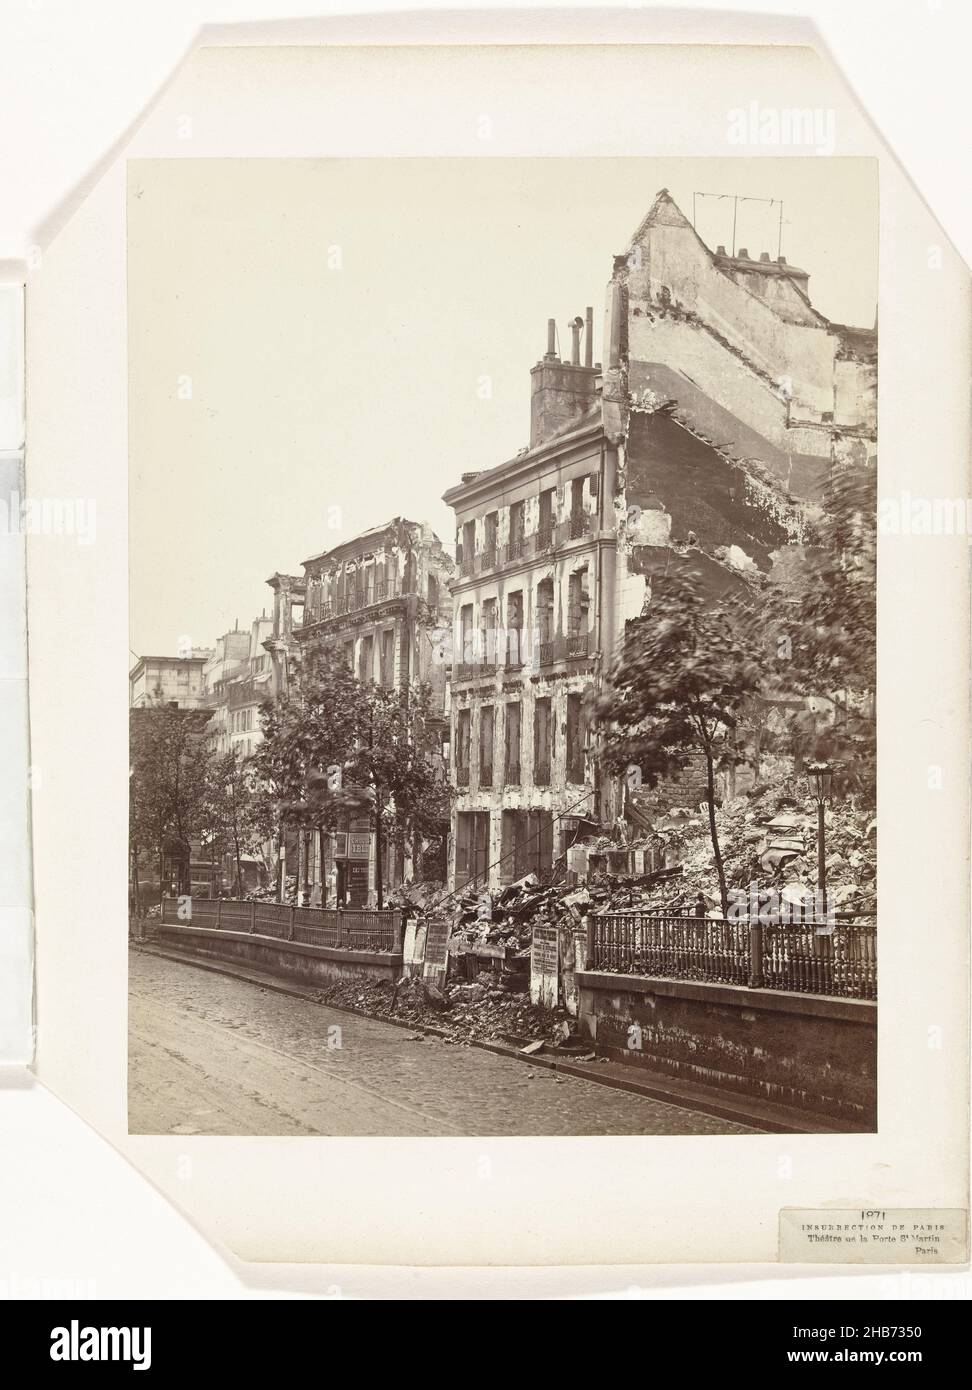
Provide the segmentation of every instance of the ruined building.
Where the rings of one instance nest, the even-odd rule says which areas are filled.
[[[582,827],[595,825],[599,816],[595,771],[588,756],[584,696],[595,677],[603,649],[613,650],[616,620],[612,604],[615,592],[614,449],[605,436],[600,399],[600,365],[592,361],[592,312],[573,322],[571,361],[561,362],[555,354],[555,324],[549,323],[547,352],[532,370],[530,448],[496,468],[466,477],[443,496],[456,511],[458,576],[453,584],[454,642],[452,675],[453,763],[457,794],[452,833],[452,881],[456,885],[510,882],[530,870],[546,876]],[[580,349],[581,330],[586,327],[583,364]]]
[[[595,768],[584,727],[584,692],[601,680],[623,637],[625,622],[646,610],[654,575],[689,572],[715,595],[743,581],[747,571],[770,568],[774,552],[800,539],[807,505],[819,502],[833,468],[876,462],[876,332],[829,322],[810,303],[808,273],[779,259],[709,249],[664,189],[612,269],[605,312],[603,368],[592,360],[592,315],[574,321],[571,361],[559,361],[551,326],[546,353],[532,370],[530,446],[513,459],[464,479],[444,494],[456,513],[458,573],[454,593],[453,736],[455,785],[450,882],[500,885],[531,869],[547,874],[591,822],[609,827],[623,811],[621,787]]]

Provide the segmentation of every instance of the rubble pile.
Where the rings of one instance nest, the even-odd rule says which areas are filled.
[[[584,888],[570,888],[563,884],[541,885],[535,873],[529,873],[517,881],[493,893],[472,890],[456,896],[453,905],[452,940],[457,951],[481,945],[504,947],[507,958],[529,956],[534,925],[556,925],[567,920],[579,922],[590,905],[590,898]]]
[[[729,889],[748,890],[750,884],[811,894],[817,882],[817,807],[809,805],[792,778],[781,778],[773,784],[727,802],[716,810],[716,823]],[[876,903],[876,823],[871,809],[849,800],[828,805],[825,812],[825,835],[828,890],[839,910],[873,911]],[[707,808],[703,806],[680,826],[679,834],[681,875],[675,884],[648,887],[630,905],[661,911],[690,911],[701,894],[710,910],[719,908],[718,886],[714,868]]]
[[[491,979],[481,976],[476,982],[469,984],[450,984],[443,990],[420,978],[404,979],[393,985],[386,982],[359,981],[337,981],[318,992],[319,1001],[363,1010],[377,1016],[412,1023],[416,1028],[433,1027],[453,1043],[467,1045],[473,1041],[501,1040],[518,1046],[534,1041],[561,1043],[575,1026],[562,1009],[550,1010],[531,1004],[528,993],[512,993]]]

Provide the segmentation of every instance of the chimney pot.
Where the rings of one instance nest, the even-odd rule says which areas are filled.
[[[585,366],[591,369],[593,362],[593,307],[589,305],[586,309],[585,340]]]
[[[547,351],[545,355],[547,360],[554,360],[556,356],[556,326],[555,319],[549,318],[547,328]]]
[[[760,263],[769,263],[770,259],[769,253],[764,251],[765,252],[760,253]]]
[[[746,260],[750,260],[749,254],[747,248],[741,248],[738,253],[738,259]]]
[[[778,258],[778,264],[783,265],[787,264],[786,258],[781,255]]]
[[[572,320],[570,325],[572,337],[572,345],[571,366],[580,367],[580,333],[583,326],[583,320],[578,316]]]

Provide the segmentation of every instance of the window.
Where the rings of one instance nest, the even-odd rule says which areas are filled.
[[[465,522],[462,529],[461,568],[462,573],[468,575],[473,573],[473,568],[475,549],[475,521]]]
[[[537,538],[537,547],[539,551],[551,547],[553,536],[554,512],[554,489],[548,489],[541,492],[539,496],[539,512]]]
[[[513,786],[519,785],[520,779],[521,708],[519,701],[505,704],[505,735],[504,780],[505,784]]]
[[[433,574],[429,574],[427,581],[427,600],[430,608],[434,610],[437,608],[439,601],[439,585],[437,577]]]
[[[484,665],[490,668],[495,667],[497,659],[496,649],[497,605],[497,598],[490,598],[483,601],[481,611],[481,657]]]
[[[508,559],[513,560],[521,558],[523,551],[523,544],[525,529],[525,504],[522,500],[511,504],[509,514],[509,524]]]
[[[540,645],[539,658],[540,664],[546,664],[553,660],[553,645],[554,603],[553,580],[548,578],[540,581],[537,587],[537,596],[536,600],[538,639]]]
[[[390,688],[394,685],[394,629],[390,628],[383,631],[381,637],[380,665],[381,671],[380,679],[383,687]]]
[[[456,735],[456,761],[457,783],[461,786],[467,786],[469,781],[470,747],[471,738],[470,709],[461,709],[457,712]]]
[[[494,721],[494,706],[483,706],[480,711],[479,773],[479,784],[483,787],[491,787],[493,783]]]
[[[370,682],[374,675],[374,639],[372,635],[361,638],[359,658],[359,677],[362,682]]]
[[[586,566],[571,573],[569,577],[568,590],[568,631],[567,656],[587,656],[589,624],[590,596],[588,584],[588,570]]]
[[[553,732],[551,699],[548,697],[536,699],[534,709],[534,786],[550,785],[553,751]]]
[[[462,665],[470,665],[474,660],[473,643],[473,607],[470,603],[462,606],[460,610],[460,629],[459,660]]]
[[[514,668],[522,665],[524,658],[522,642],[523,614],[523,594],[521,590],[507,594],[507,612],[506,616],[507,638],[506,665]]]
[[[583,696],[579,693],[569,693],[567,699],[566,743],[567,781],[572,783],[583,784],[585,769],[585,727],[583,715]]]
[[[502,812],[500,876],[502,882],[509,883],[532,871],[542,878],[553,866],[553,821],[550,811],[507,810]]]
[[[347,665],[350,670],[354,671],[354,641],[351,640],[344,643],[344,657]]]
[[[489,865],[489,812],[459,812],[457,819],[455,880],[458,888],[477,881],[485,888]]]

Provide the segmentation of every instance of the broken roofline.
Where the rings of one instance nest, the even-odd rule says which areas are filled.
[[[667,188],[662,188],[656,195],[651,207],[629,241],[629,250],[616,259],[626,261],[630,258],[632,249],[643,241],[646,233],[658,220],[659,209],[666,206],[675,210],[685,227],[689,229],[715,269],[725,275],[725,265],[764,272],[768,270],[788,280],[796,293],[819,321],[820,325],[840,338],[843,334],[868,336],[876,341],[876,330],[831,321],[814,306],[807,293],[800,285],[797,277],[809,277],[809,272],[777,261],[764,262],[713,252],[700,236],[695,227],[672,197]],[[776,310],[744,285],[733,279],[733,284],[775,314]]]
[[[528,475],[539,464],[568,451],[606,438],[599,404],[594,417],[584,421],[503,463],[477,473],[475,477],[448,488],[441,498],[446,504],[456,508],[475,499],[479,493],[488,496],[494,492],[498,483],[508,485],[519,479],[520,475]]]
[[[367,529],[328,550],[316,554],[301,562],[304,568],[317,564],[324,560],[339,561],[343,559],[355,558],[356,548],[364,544],[374,547],[375,543],[382,538],[393,533],[398,533],[407,528],[415,528],[421,531],[424,523],[415,522],[403,517],[394,517],[389,522],[379,526]],[[371,552],[362,549],[362,554]],[[433,537],[437,538],[432,530]]]

